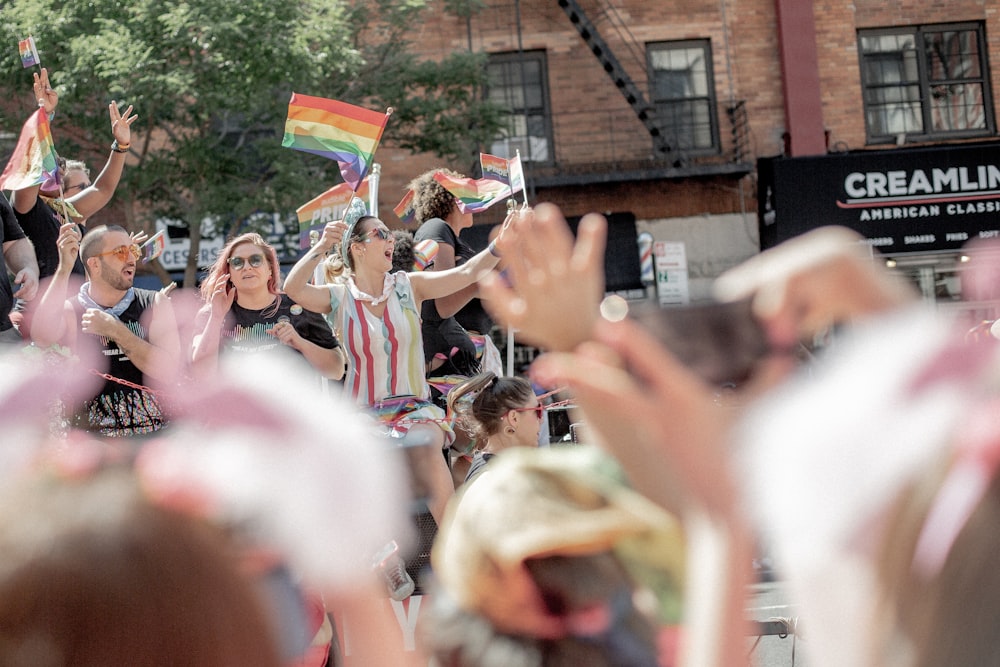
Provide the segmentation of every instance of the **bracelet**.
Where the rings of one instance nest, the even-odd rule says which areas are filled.
[[[115,152],[122,153],[127,153],[131,144],[121,144],[116,140],[114,140],[111,146],[111,150]]]
[[[55,114],[55,110],[53,110],[53,111],[47,114],[48,120],[50,121],[54,120]]]
[[[497,247],[496,240],[492,240],[489,244],[487,249],[491,255],[497,258],[501,257],[500,253],[497,251]]]

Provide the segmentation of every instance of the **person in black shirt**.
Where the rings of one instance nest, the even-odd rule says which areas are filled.
[[[35,298],[38,288],[39,272],[32,244],[18,224],[12,208],[4,196],[0,193],[0,242],[2,249],[0,256],[0,343],[18,343],[22,341],[21,334],[12,322],[10,315],[16,298],[29,301]],[[14,274],[13,284],[21,286],[15,293],[8,277],[8,270]]]
[[[305,309],[280,290],[280,269],[275,249],[257,233],[248,233],[234,238],[224,247],[200,288],[205,304],[199,315],[196,327],[201,333],[195,336],[192,360],[196,372],[214,372],[219,354],[259,353],[282,349],[293,349],[324,377],[335,380],[343,378],[346,362],[343,351],[329,326],[320,314]]]
[[[460,231],[473,225],[472,213],[462,211],[456,198],[434,179],[434,173],[443,172],[462,179],[461,174],[445,169],[433,169],[414,179],[408,186],[414,193],[414,209],[420,225],[413,237],[415,241],[433,240],[438,243],[437,256],[428,270],[440,271],[462,264],[477,253],[459,237]],[[477,299],[478,287],[473,284],[449,296],[424,303],[421,312],[425,358],[428,372],[437,375],[457,374],[470,376],[479,372],[480,366],[476,358],[476,348],[466,329],[456,320],[456,315]]]

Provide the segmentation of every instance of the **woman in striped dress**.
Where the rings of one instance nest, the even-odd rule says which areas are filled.
[[[428,440],[433,446],[415,448],[410,452],[416,484],[429,498],[428,507],[437,521],[455,488],[443,452],[455,438],[442,410],[431,402],[425,375],[420,320],[420,306],[424,300],[440,298],[470,285],[495,267],[499,258],[495,243],[458,268],[436,272],[392,272],[393,235],[381,220],[351,209],[342,221],[327,224],[320,241],[292,268],[285,282],[284,291],[303,307],[324,314],[339,335],[347,355],[348,369],[344,379],[345,393],[360,405],[373,409],[395,434],[414,433],[413,441]],[[333,259],[345,267],[342,278],[321,286],[308,283],[316,268],[336,246],[340,256]]]

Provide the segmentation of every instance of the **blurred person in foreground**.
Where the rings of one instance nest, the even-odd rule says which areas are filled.
[[[598,270],[605,229],[599,217],[585,220],[575,244],[557,210],[539,206],[529,236],[548,253],[544,259],[526,245],[500,250],[525,253],[525,262],[513,270],[514,292],[495,281],[483,286],[500,317],[556,352],[536,363],[535,373],[570,385],[592,431],[621,462],[635,484],[658,502],[682,510],[690,539],[714,543],[714,556],[696,564],[716,571],[715,587],[689,590],[684,603],[720,593],[721,604],[703,622],[687,624],[683,665],[746,665],[744,611],[750,534],[765,535],[809,635],[807,659],[814,665],[972,666],[992,663],[1000,647],[994,630],[1000,618],[994,518],[1000,510],[996,472],[1000,456],[1000,422],[995,418],[1000,364],[997,345],[965,345],[963,327],[921,306],[913,290],[875,261],[857,233],[825,227],[771,249],[719,278],[714,289],[717,299],[749,298],[772,343],[773,354],[762,360],[742,412],[720,408],[710,387],[632,320],[608,321],[600,318]],[[834,344],[802,373],[796,373],[787,346],[833,327],[838,328]],[[560,296],[589,314],[589,326],[571,332],[546,312],[568,306]],[[987,252],[973,253],[970,296],[999,271]],[[572,294],[559,286],[581,282],[589,288]]]
[[[0,663],[16,665],[100,665],[123,664],[302,665],[313,654],[312,637],[333,641],[317,632],[322,618],[304,618],[286,572],[315,592],[347,619],[352,657],[365,665],[420,665],[420,653],[403,651],[401,635],[387,607],[385,587],[371,561],[389,535],[406,544],[411,532],[405,513],[408,501],[398,450],[386,446],[350,404],[309,390],[311,377],[263,355],[220,366],[218,374],[185,387],[173,400],[175,410],[171,428],[128,444],[75,431],[53,430],[51,406],[58,399],[77,402],[94,390],[95,377],[86,358],[0,355],[0,486],[5,502],[1,503],[0,591],[18,590],[0,601]],[[64,643],[73,643],[73,655],[43,660]],[[277,407],[273,395],[297,397]],[[12,627],[25,630],[16,639]]]
[[[576,445],[539,449],[518,448],[498,457],[474,483],[465,485],[452,500],[432,553],[435,578],[431,608],[423,637],[441,667],[664,667],[675,664],[685,567],[684,540],[678,520],[627,486],[613,460],[591,447]]]

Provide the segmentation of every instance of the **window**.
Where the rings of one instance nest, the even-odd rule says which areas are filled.
[[[995,126],[988,82],[984,33],[982,24],[966,23],[859,31],[859,47],[868,142],[902,141],[907,137],[925,139],[992,135]]]
[[[553,159],[545,57],[544,51],[531,52],[491,55],[488,65],[488,88],[487,93],[489,100],[510,110],[507,129],[503,137],[492,143],[490,153],[511,159],[519,149],[523,161],[548,162]]]
[[[719,150],[719,142],[710,40],[689,40],[685,41],[652,43],[647,45],[647,54],[652,101],[656,110],[656,117],[662,131],[671,147],[686,152],[712,153]]]

